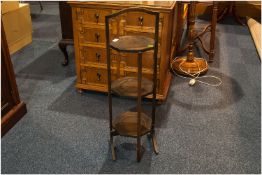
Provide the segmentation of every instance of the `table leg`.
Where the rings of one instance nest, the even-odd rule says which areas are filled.
[[[214,61],[213,57],[214,58],[215,40],[216,29],[217,19],[217,15],[218,7],[217,2],[214,2],[212,12],[212,21],[211,30],[210,45],[209,60],[209,62],[213,62]]]
[[[67,66],[69,62],[67,50],[66,49],[68,45],[73,45],[73,40],[69,39],[62,39],[59,43],[59,45],[58,43],[60,49],[64,55],[64,61],[62,63],[63,66]]]

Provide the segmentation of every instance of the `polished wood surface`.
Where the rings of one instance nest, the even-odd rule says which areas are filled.
[[[150,132],[151,128],[152,119],[143,113],[141,113],[141,117],[140,124],[141,126],[140,133],[137,133],[137,129],[139,124],[137,122],[138,115],[137,112],[125,112],[114,119],[113,124],[113,128],[117,130],[117,131],[120,135],[125,136],[135,137],[145,135],[145,134]]]
[[[118,51],[129,52],[139,52],[137,51],[143,52],[148,50],[152,50],[153,48],[154,40],[151,38],[143,36],[120,36],[120,37],[113,39],[111,43],[110,43],[113,48]]]
[[[175,5],[175,2],[173,1],[106,1],[108,2],[104,1],[98,2],[100,1],[92,2],[84,2],[74,1],[70,1],[69,3],[77,7],[83,7],[85,6],[98,8],[96,7],[98,6],[101,8],[115,9],[119,9],[119,7],[122,9],[126,8],[135,7],[144,8],[149,9],[153,11],[158,10],[163,10],[167,12],[173,9]]]
[[[106,70],[105,57],[105,16],[113,13],[128,7],[141,7],[159,12],[160,13],[159,30],[159,42],[158,63],[157,67],[158,71],[157,76],[157,100],[165,100],[169,89],[171,78],[171,74],[169,70],[170,61],[175,54],[176,56],[177,39],[182,39],[178,37],[176,39],[176,33],[182,34],[182,27],[177,23],[182,20],[176,20],[182,14],[177,14],[177,2],[129,2],[125,3],[117,2],[74,2],[68,2],[72,8],[74,35],[75,52],[77,80],[76,87],[82,90],[93,90],[103,92],[107,92],[107,84],[101,81],[99,82],[95,82],[87,81],[87,77],[86,69],[96,71],[91,75],[101,75],[101,77],[107,77],[106,73],[102,74]],[[149,15],[142,15],[139,13],[128,13],[110,24],[111,38],[126,35],[141,35],[153,38],[154,30],[152,26],[155,23]],[[135,57],[131,54],[125,53],[111,53],[112,58],[112,66],[116,70],[112,73],[115,78],[128,76],[132,74],[137,74],[136,59],[128,59],[131,57]],[[143,60],[143,66],[142,73],[146,78],[152,79],[153,71],[153,65],[151,59]],[[150,53],[145,53],[145,56],[150,57],[154,56]],[[115,63],[121,60],[119,64]],[[152,96],[148,96],[148,98],[152,98]]]
[[[112,91],[116,94],[120,96],[133,97],[137,97],[138,87],[137,78],[135,77],[123,77],[113,81],[112,86]],[[153,82],[145,78],[142,78],[141,87],[141,96],[144,96],[149,94],[152,93],[153,89]]]
[[[1,84],[1,136],[4,136],[8,131],[10,129],[23,117],[26,112],[26,106],[24,102],[20,101],[19,95],[17,87],[14,73],[12,64],[8,47],[4,30],[3,26],[2,24],[1,31]]]

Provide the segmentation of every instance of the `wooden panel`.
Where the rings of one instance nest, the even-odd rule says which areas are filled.
[[[2,117],[8,112],[15,106],[14,100],[11,93],[11,83],[9,77],[8,79],[7,67],[4,62],[4,51],[5,50],[1,49],[1,83],[1,95],[2,93],[1,100],[1,113]]]
[[[105,31],[104,29],[96,28],[80,27],[79,28],[79,42],[82,43],[103,43],[104,45],[105,41]]]
[[[176,4],[176,2],[174,1],[107,1],[109,2],[101,1],[91,2],[69,1],[71,2],[67,2],[72,6],[86,8],[105,9],[120,9],[132,7],[138,7],[145,8],[156,11],[163,11],[168,12],[173,9]]]
[[[9,49],[9,51],[12,55],[14,53],[23,47],[27,45],[32,42],[32,24],[31,20],[29,4],[25,3],[20,3],[18,9],[11,11],[8,12],[2,15],[2,19],[4,28],[5,28],[7,41]]]
[[[76,10],[77,18],[78,22],[83,23],[93,23],[98,24],[96,23],[104,24],[105,22],[105,16],[110,14],[113,12],[110,10],[102,10],[98,8],[96,9],[88,8],[90,9],[84,8],[77,8]]]
[[[107,85],[107,70],[105,66],[97,66],[81,65],[80,69],[81,79],[81,84],[100,84]],[[116,77],[120,77],[117,75],[117,71],[116,67],[112,67],[111,70],[112,79],[114,80],[118,78]]]
[[[3,27],[2,20],[1,23],[1,75],[1,95],[2,93],[1,100],[1,136],[4,136],[8,130],[12,128],[23,116],[26,112],[26,108],[25,103],[20,101],[19,95],[16,83],[15,77],[11,60],[9,50],[7,44],[5,32]]]
[[[131,13],[127,13],[126,17],[127,21],[127,25],[134,26],[145,26],[154,27],[155,23],[155,21],[154,16],[147,14],[139,12],[133,12]]]
[[[79,48],[79,31],[78,27],[79,23],[77,19],[77,15],[76,10],[78,8],[72,8],[72,12],[73,28],[74,43],[75,51],[75,62],[77,78],[77,84],[81,83],[80,68],[80,57],[79,53],[80,55]]]
[[[1,137],[2,137],[17,123],[26,113],[27,112],[26,105],[25,103],[21,101],[11,109],[8,113],[3,116],[2,115],[1,126]]]
[[[107,70],[105,69],[91,67],[87,67],[83,66],[82,68],[81,66],[81,78],[82,82],[80,83],[84,84],[88,83],[103,84],[107,84]]]
[[[84,46],[80,46],[80,55],[81,63],[89,63],[87,62],[101,63],[105,64],[107,63],[106,54],[105,48],[92,47]]]

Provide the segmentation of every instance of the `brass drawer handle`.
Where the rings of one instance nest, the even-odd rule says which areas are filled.
[[[96,61],[99,62],[100,62],[100,55],[101,57],[100,53],[96,53]]]
[[[99,33],[95,33],[96,41],[99,42],[100,34]]]
[[[98,23],[99,19],[99,14],[97,13],[94,15],[96,19],[96,23]]]
[[[100,81],[101,79],[101,75],[98,71],[97,73],[97,80]]]
[[[141,27],[143,24],[143,19],[144,21],[143,16],[141,16],[138,18],[138,22],[139,20]]]

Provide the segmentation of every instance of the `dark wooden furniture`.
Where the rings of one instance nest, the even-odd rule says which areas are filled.
[[[68,45],[73,45],[73,35],[72,18],[72,14],[70,5],[65,1],[59,1],[59,9],[61,25],[62,36],[62,40],[59,43],[59,47],[63,53],[64,55],[64,60],[62,64],[64,66],[68,65],[69,59],[68,61],[68,56],[67,49],[66,49]]]
[[[143,8],[127,8],[111,15],[107,15],[105,19],[106,37],[107,68],[108,82],[109,117],[110,119],[110,141],[113,161],[116,159],[113,137],[117,135],[137,138],[137,161],[140,161],[141,157],[141,136],[148,134],[152,138],[152,142],[155,153],[158,153],[154,127],[155,123],[156,97],[157,83],[157,71],[159,27],[159,13],[147,10]],[[137,14],[138,13],[142,16],[146,16],[152,20],[152,29],[154,33],[148,37],[145,33],[145,36],[136,34],[122,35],[121,30],[113,31],[110,29],[112,25],[120,25],[123,18],[127,15],[133,16]],[[134,57],[127,59],[135,59],[136,54],[138,55],[136,63],[137,63],[137,75],[122,77],[116,75],[112,82],[111,57],[111,51],[115,50],[121,53],[131,53],[135,54]],[[121,114],[113,119],[112,108],[112,93],[122,96],[136,97],[137,101],[137,107],[136,112],[129,111]],[[151,56],[143,59],[153,59],[153,76],[151,81],[146,78],[142,77],[142,57],[143,53],[151,51],[154,51]],[[152,116],[151,118],[142,112],[141,98],[152,93]],[[125,23],[129,23],[133,19],[127,19]],[[121,57],[117,62],[122,62]],[[140,20],[142,26],[143,20]]]
[[[219,21],[223,19],[224,17],[228,15],[229,17],[230,15],[234,17],[234,18],[240,25],[245,26],[246,24],[242,21],[237,13],[236,8],[236,2],[234,1],[230,1],[227,3],[229,3],[223,10],[221,14],[219,16],[217,21]]]
[[[3,24],[2,23],[1,32],[1,85],[1,137],[5,135],[9,129],[11,129],[24,115],[27,112],[25,103],[21,101],[20,100],[14,73],[12,64],[9,51],[3,26]]]

